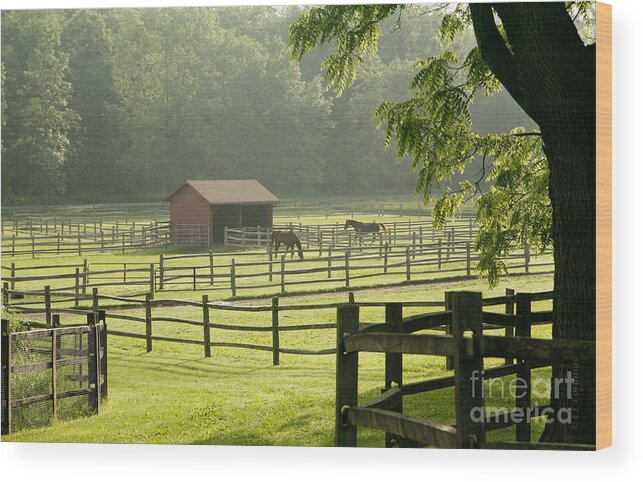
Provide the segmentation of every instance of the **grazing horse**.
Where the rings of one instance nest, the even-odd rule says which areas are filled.
[[[297,246],[299,258],[303,259],[304,257],[301,243],[298,237],[294,232],[290,231],[289,232],[283,231],[273,231],[271,237],[271,242],[275,247],[275,253],[277,253],[280,245],[284,244],[286,247],[284,254],[286,254],[290,248],[291,254],[292,259],[294,251],[294,246]]]
[[[344,227],[345,230],[352,226],[356,232],[361,244],[361,238],[363,234],[376,234],[380,232],[380,228],[385,234],[387,231],[385,225],[381,223],[363,223],[358,221],[352,220],[346,220]]]

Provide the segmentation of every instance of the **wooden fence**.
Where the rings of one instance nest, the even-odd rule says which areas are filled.
[[[145,248],[169,244],[171,234],[168,224],[151,223],[138,223],[134,222],[123,224],[117,222],[113,225],[105,226],[100,222],[92,224],[63,225],[63,229],[58,231],[44,227],[42,231],[29,230],[25,232],[14,232],[14,236],[2,236],[2,255],[13,257],[27,255],[34,258],[38,255],[80,254],[92,252],[111,252],[115,251],[124,253],[126,249]]]
[[[443,228],[436,228],[431,220],[413,220],[386,222],[386,231],[358,236],[352,228],[344,229],[344,224],[339,223],[317,224],[304,224],[300,222],[276,223],[270,228],[260,226],[236,228],[226,227],[224,233],[224,246],[227,248],[244,249],[252,247],[261,247],[270,249],[270,240],[272,231],[291,231],[298,235],[304,249],[316,249],[320,252],[329,248],[333,249],[357,247],[364,245],[405,244],[420,245],[442,239],[447,242],[458,241],[473,241],[478,232],[474,217],[467,217],[450,222]]]
[[[43,226],[47,223],[51,224],[73,224],[94,222],[98,220],[116,220],[127,223],[140,220],[161,222],[169,220],[169,203],[115,203],[113,204],[75,205],[25,206],[3,206],[3,230],[22,226],[27,227],[33,223]]]
[[[441,448],[538,449],[594,450],[595,446],[566,444],[532,444],[530,422],[533,417],[551,414],[551,407],[531,406],[531,369],[552,365],[556,361],[594,361],[596,343],[584,341],[538,339],[531,338],[531,327],[536,324],[552,323],[552,312],[533,312],[531,302],[551,298],[552,293],[510,295],[485,300],[480,293],[468,292],[445,293],[446,311],[403,318],[401,304],[393,303],[387,305],[385,322],[362,327],[359,321],[359,305],[343,304],[338,309],[336,383],[336,446],[357,446],[357,426],[378,429],[385,432],[386,447],[432,446]],[[403,396],[431,391],[447,387],[455,387],[455,426],[403,415]],[[385,386],[381,397],[358,406],[358,361],[360,351],[385,353]],[[402,366],[404,354],[443,356],[453,360],[454,376],[404,384]],[[515,408],[506,412],[505,416],[486,414],[483,381],[514,374],[522,383],[516,383]],[[516,426],[516,443],[495,443],[486,441],[486,432]],[[484,311],[482,307],[494,304],[515,305],[516,313],[502,314]],[[487,336],[482,333],[485,328],[503,328],[515,330],[515,336]],[[504,358],[506,365],[484,369],[484,358]],[[423,330],[432,330],[443,327],[448,334],[416,334]]]
[[[315,350],[282,346],[279,334],[290,331],[311,331],[335,329],[336,323],[305,323],[284,325],[280,324],[280,314],[284,312],[314,310],[328,310],[337,308],[338,303],[325,303],[306,305],[280,305],[278,297],[273,297],[268,305],[235,305],[224,302],[210,302],[207,294],[203,295],[201,302],[188,300],[153,300],[149,293],[142,299],[104,295],[99,294],[95,288],[91,295],[83,295],[84,300],[91,301],[92,309],[88,311],[71,308],[60,308],[52,306],[51,299],[57,296],[69,296],[65,293],[53,293],[46,290],[39,293],[44,299],[44,305],[27,308],[9,303],[5,292],[5,304],[11,311],[44,314],[45,325],[61,313],[81,315],[88,313],[98,313],[109,327],[107,334],[123,337],[144,340],[147,352],[151,352],[156,342],[169,342],[203,346],[204,357],[211,357],[211,347],[224,347],[272,352],[272,363],[277,366],[280,362],[280,354],[319,355],[335,354],[335,348],[331,346],[327,349]],[[215,315],[216,311],[233,311],[247,313],[264,313],[269,314],[265,325],[238,325],[218,323]],[[216,332],[225,331],[272,333],[272,344],[264,345],[219,341]],[[198,338],[160,336],[156,334],[156,327],[162,323],[195,326],[201,327],[202,336]],[[168,306],[197,308],[201,316],[197,318],[166,316],[164,312]],[[128,308],[144,308],[145,316],[135,316],[126,312],[121,305],[118,309],[100,308],[101,300],[117,301],[127,304]],[[119,329],[116,325],[121,321],[136,324],[141,327],[140,331],[130,331]],[[443,302],[409,302],[406,306],[443,306]],[[383,306],[383,303],[369,303],[369,306]],[[351,293],[348,298],[354,301],[354,297]]]
[[[389,216],[432,216],[433,205],[428,205],[411,198],[405,197],[397,200],[391,199],[341,199],[319,200],[284,200],[273,209],[276,215],[300,218],[308,216],[326,216],[344,216],[352,218],[361,215],[374,215],[378,217]],[[466,214],[474,213],[474,203],[469,203],[463,207],[462,212]]]
[[[453,241],[449,243],[439,240],[434,243],[419,245],[384,245],[329,249],[321,257],[318,250],[304,250],[304,261],[282,255],[277,257],[271,253],[207,253],[172,255],[159,255],[158,262],[88,263],[51,266],[17,267],[15,262],[3,267],[8,276],[2,277],[12,290],[24,291],[35,282],[50,283],[54,281],[58,284],[51,291],[73,291],[77,306],[81,294],[94,287],[141,287],[142,293],[164,291],[202,290],[227,292],[233,297],[244,291],[255,289],[270,290],[276,294],[315,285],[349,288],[360,280],[384,278],[389,282],[404,282],[460,276],[475,276],[475,264],[478,260],[470,242]],[[529,274],[530,269],[554,266],[547,252],[535,257],[526,246],[522,252],[513,253],[505,260],[508,272],[522,271]],[[245,261],[239,258],[259,255],[268,259]],[[34,274],[52,269],[58,270],[53,274]],[[29,270],[30,275],[20,276],[21,270]]]
[[[9,321],[2,318],[2,435],[27,428],[35,428],[47,425],[56,420],[65,420],[98,413],[101,399],[107,396],[108,373],[107,368],[107,332],[102,311],[98,316],[91,311],[87,315],[87,325],[61,327],[59,314],[50,317],[49,323],[29,322],[29,327],[38,329],[27,331],[9,332]]]
[[[81,296],[84,300],[91,303],[91,310],[55,307],[51,298],[69,296],[65,293],[53,293],[47,290],[31,293],[40,295],[44,301],[37,308],[11,304],[8,300],[4,303],[11,311],[44,314],[45,326],[49,326],[61,314],[86,316],[92,312],[109,327],[107,333],[116,336],[144,340],[147,352],[152,351],[154,344],[159,341],[203,346],[204,357],[211,357],[211,347],[227,347],[271,352],[273,365],[279,365],[280,354],[327,355],[337,353],[334,346],[318,350],[284,347],[280,340],[280,333],[294,331],[335,330],[337,323],[314,323],[280,324],[281,313],[299,311],[337,310],[344,303],[282,304],[279,297],[273,297],[268,305],[243,305],[226,302],[210,302],[208,295],[203,295],[201,301],[175,299],[153,300],[149,293],[142,299],[100,294],[95,287],[91,294]],[[215,333],[219,331],[272,333],[272,344],[266,345],[216,341],[221,338]],[[266,313],[265,325],[238,325],[218,323],[216,314],[219,310],[246,313]],[[161,336],[156,334],[159,323],[167,323],[200,327],[201,336],[194,338]],[[444,310],[448,304],[446,300],[410,301],[395,303],[400,311],[404,308],[435,308]],[[195,318],[166,316],[167,307],[195,307],[201,315]],[[355,306],[385,308],[388,314],[391,304],[385,301],[356,301],[354,293],[348,292],[348,303]],[[504,304],[508,313],[513,313],[513,297],[509,295],[505,297],[491,298],[484,301],[489,305]],[[136,323],[141,331],[130,331],[119,329],[118,322]],[[122,304],[117,308],[101,306],[102,301],[117,301]],[[144,316],[136,316],[126,312],[136,308],[144,309]],[[422,315],[406,319],[412,325],[422,322]],[[513,327],[505,327],[505,336],[514,336]],[[551,299],[551,292],[539,293],[540,299]],[[447,356],[446,363],[447,370],[452,368],[452,360]],[[370,323],[361,323],[362,328],[370,327]],[[490,325],[484,329],[497,329]]]

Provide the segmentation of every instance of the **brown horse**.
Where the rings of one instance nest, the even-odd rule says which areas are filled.
[[[298,237],[294,232],[290,231],[289,232],[283,231],[273,231],[271,237],[271,242],[275,247],[275,253],[277,253],[279,248],[281,244],[284,244],[286,247],[284,254],[286,254],[290,248],[292,259],[294,252],[294,246],[297,246],[299,258],[303,259],[304,257],[301,243]]]
[[[352,220],[346,220],[344,227],[345,230],[352,226],[355,230],[360,244],[362,243],[362,234],[375,234],[379,233],[380,229],[385,233],[387,232],[385,225],[381,223],[363,223],[358,221]],[[375,240],[371,240],[371,243]]]

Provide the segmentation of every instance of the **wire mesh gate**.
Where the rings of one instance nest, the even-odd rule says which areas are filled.
[[[98,413],[101,398],[107,396],[107,344],[105,323],[92,323],[85,325],[47,328],[29,331],[9,332],[9,321],[2,319],[2,434],[50,425],[56,420],[65,421]]]

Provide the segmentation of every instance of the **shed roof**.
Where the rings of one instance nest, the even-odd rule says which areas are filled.
[[[187,180],[164,197],[164,200],[168,200],[185,185],[188,185],[196,191],[211,205],[237,204],[277,204],[280,200],[256,179],[241,179],[239,180]]]

